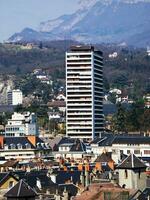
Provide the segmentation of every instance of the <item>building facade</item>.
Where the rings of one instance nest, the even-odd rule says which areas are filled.
[[[67,110],[66,115],[66,132],[67,136],[74,138],[88,138],[86,139],[94,138],[100,135],[103,130],[103,59],[102,52],[96,50],[91,46],[72,46],[69,52],[66,53],[66,96],[67,100],[66,107]]]
[[[0,155],[1,157],[5,157],[6,160],[15,159],[19,160],[28,159],[38,158],[42,158],[46,156],[50,156],[51,154],[51,149],[50,145],[44,142],[43,140],[36,136],[33,136],[29,135],[31,136],[17,137],[8,137],[0,136]]]
[[[8,120],[8,121],[5,127],[5,136],[17,136],[34,135],[38,135],[38,130],[36,121],[36,117],[35,113],[26,112],[24,113],[17,113],[15,112],[12,116],[12,118]]]
[[[100,138],[98,138],[91,142],[91,152],[96,156],[104,152],[104,151],[109,152],[111,152],[112,156],[112,159],[118,164],[120,161],[123,155],[129,156],[132,152],[134,154],[139,158],[140,158],[145,161],[149,161],[150,155],[150,137],[148,137],[137,135],[132,136],[128,135],[115,135],[107,134],[109,135],[104,135]]]
[[[17,90],[13,90],[8,92],[7,95],[7,101],[8,105],[21,105],[23,100],[23,98],[22,91],[18,89]]]
[[[117,167],[117,168],[119,172],[119,184],[122,188],[123,187],[130,189],[138,189],[142,191],[146,188],[146,182],[147,176],[145,172],[146,172],[146,166],[143,162],[143,161],[138,158],[133,154],[131,154],[121,162]]]

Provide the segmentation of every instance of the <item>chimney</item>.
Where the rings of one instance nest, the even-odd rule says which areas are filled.
[[[88,185],[89,187],[90,181],[89,171],[85,171],[85,184],[86,188]]]
[[[85,167],[85,171],[90,171],[90,167],[89,164],[86,164]]]
[[[65,186],[63,193],[64,200],[68,200],[69,198],[68,192]]]
[[[48,188],[46,191],[47,196],[48,195],[50,195],[50,192]]]
[[[67,167],[65,166],[63,167],[64,171],[67,171]]]
[[[83,169],[83,164],[79,164],[78,167],[78,171],[82,171]]]
[[[61,196],[59,194],[58,189],[56,189],[56,194],[54,195],[55,199],[56,200],[61,200]]]
[[[30,136],[32,135],[28,136],[27,135],[27,139],[31,142],[29,143],[32,143],[33,146],[36,147],[36,136]]]
[[[0,148],[4,148],[4,136],[0,136]]]
[[[82,185],[85,186],[85,178],[83,170],[80,175],[80,180]]]

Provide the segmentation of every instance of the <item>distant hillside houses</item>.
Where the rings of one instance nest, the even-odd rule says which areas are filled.
[[[150,108],[150,94],[146,94],[148,95],[143,96],[143,98],[145,101],[145,106],[146,108]]]
[[[61,112],[65,113],[66,109],[66,102],[65,101],[57,100],[58,101],[54,100],[52,101],[47,103],[47,104],[49,108],[50,109],[55,110],[56,108]]]
[[[108,55],[109,58],[115,58],[119,55],[118,54],[117,52],[113,52],[113,53]]]
[[[40,69],[35,69],[34,68],[33,73],[36,77],[38,79],[43,83],[44,83],[52,85],[52,81],[51,78],[43,69],[39,68]]]
[[[62,93],[61,93],[57,95],[56,100],[62,101],[60,100],[65,101],[66,101],[66,98],[64,94]]]
[[[129,99],[128,94],[129,93],[125,90],[121,90],[117,88],[111,88],[108,93],[109,94],[105,94],[104,99],[106,100],[110,99],[110,101],[113,95],[115,98],[115,103],[120,103],[118,102],[123,103],[125,103],[123,102],[128,103],[133,103],[133,100],[131,99]]]

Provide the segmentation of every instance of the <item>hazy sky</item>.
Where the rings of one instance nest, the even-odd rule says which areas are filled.
[[[37,28],[40,22],[55,18],[63,14],[71,13],[75,10],[77,9],[77,4],[78,0],[0,0],[0,41],[2,41],[8,39],[13,33],[21,31],[22,29],[26,27]]]

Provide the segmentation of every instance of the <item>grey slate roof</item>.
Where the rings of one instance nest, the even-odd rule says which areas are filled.
[[[92,141],[91,144],[98,144],[98,146],[112,146],[112,144],[150,144],[150,137],[146,137],[139,135],[122,135],[124,134],[120,135],[108,134],[103,134],[101,138],[97,138]]]
[[[9,172],[2,172],[4,173],[0,173],[0,185],[1,185],[10,177],[12,177],[16,180],[18,180],[14,175]]]
[[[115,137],[115,138],[113,142],[113,143],[118,144],[150,144],[150,137],[138,136],[119,136]]]
[[[146,170],[146,165],[138,158],[133,154],[130,154],[129,156],[122,161],[123,162],[116,167],[119,169],[136,169],[145,168]]]
[[[47,174],[48,170],[40,170],[40,171],[22,172],[24,171],[14,172],[14,174],[20,178],[18,179],[23,179],[30,187],[36,189],[37,192],[39,190],[36,183],[38,178],[40,180],[42,189],[41,190],[43,191],[47,189],[51,191],[51,193],[55,193],[56,191],[57,188],[58,190],[61,195],[63,191],[66,187],[66,189],[73,197],[77,192],[77,187],[73,184],[79,183],[80,181],[80,173],[82,172],[75,170],[77,171],[70,171],[56,170],[56,172],[54,172],[56,175],[56,183],[52,182],[50,177],[47,177]],[[73,183],[66,184],[66,181],[70,180],[71,178],[73,182]]]
[[[95,162],[107,162],[107,163],[114,160],[111,159],[111,154],[107,152],[105,153],[103,153],[96,158]]]
[[[47,188],[53,185],[54,185],[56,184],[52,181],[51,180],[47,175],[47,170],[43,170],[39,171],[35,171],[27,172],[23,171],[19,172],[14,172],[19,178],[20,179],[26,180],[24,181],[33,188],[36,188],[37,184],[36,186],[37,182],[37,179],[40,180],[41,186],[43,188]]]
[[[22,149],[26,149],[26,144],[29,144],[31,147],[31,149],[51,149],[51,147],[50,146],[46,146],[43,140],[38,137],[36,137],[36,145],[37,145],[36,147],[30,142],[26,136],[22,137],[5,137],[4,140],[4,145],[7,145],[9,150],[10,148],[11,150],[11,145],[12,143],[15,147],[16,150],[18,148],[18,144],[21,144]]]
[[[135,194],[130,197],[129,200],[138,200],[136,199],[141,200],[148,200],[148,198],[150,195],[150,188],[145,188],[144,191],[138,190],[135,192]]]
[[[65,188],[68,193],[70,198],[72,196],[76,196],[76,195],[78,191],[78,190],[77,186],[71,183],[69,184],[60,184],[58,185],[58,189],[61,194],[63,194]]]
[[[8,197],[14,198],[15,197],[17,198],[18,197],[20,198],[33,197],[37,196],[37,193],[25,182],[21,179],[16,185],[12,188],[3,196]]]
[[[8,148],[11,148],[10,145],[13,144],[16,146],[17,149],[17,144],[21,144],[22,145],[22,149],[26,149],[26,145],[27,143],[30,144],[32,149],[36,148],[32,145],[32,143],[26,138],[28,137],[5,137],[4,142],[4,144],[8,145]]]
[[[111,146],[115,138],[116,137],[112,134],[106,134],[104,135],[100,138],[96,138],[90,143],[93,144],[98,144],[98,146]]]
[[[147,200],[149,198],[150,194],[150,188],[146,188],[138,197],[137,199],[140,200]]]
[[[86,147],[84,143],[78,139],[76,140],[75,141],[75,142],[71,148],[70,151],[75,152],[82,152],[86,151]]]
[[[53,149],[54,151],[58,151],[59,146],[64,146],[71,145],[70,153],[71,152],[85,152],[86,150],[86,145],[81,140],[77,139],[66,138],[62,138],[59,143],[55,145]]]

